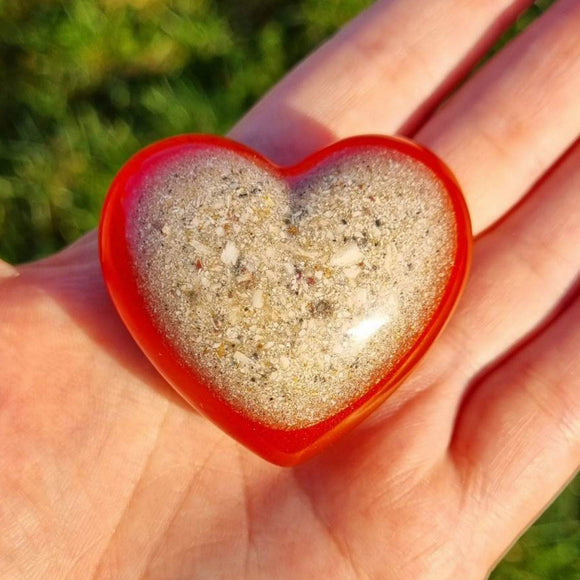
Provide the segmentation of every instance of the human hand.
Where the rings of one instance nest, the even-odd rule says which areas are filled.
[[[478,3],[447,0],[393,0],[376,4],[287,77],[231,133],[282,164],[292,162],[333,140],[353,134],[401,132],[430,147],[448,163],[463,186],[477,236],[471,278],[456,314],[417,370],[370,419],[328,451],[296,469],[277,468],[254,456],[188,408],[149,365],[120,322],[106,294],[101,277],[94,233],[49,259],[16,268],[0,267],[0,496],[0,577],[5,578],[304,578],[480,578],[576,470],[580,461],[580,323],[580,294],[574,287],[580,264],[580,145],[571,146],[580,134],[580,1],[564,0],[478,72],[439,109],[430,114],[528,1],[496,0]]]

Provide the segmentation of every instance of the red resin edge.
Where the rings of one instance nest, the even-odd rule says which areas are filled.
[[[109,293],[121,318],[137,343],[155,367],[188,402],[234,438],[270,462],[287,466],[304,461],[356,426],[377,407],[398,387],[429,348],[448,320],[464,287],[471,258],[472,235],[468,211],[458,183],[446,165],[428,150],[406,139],[373,135],[357,136],[340,141],[313,154],[297,164],[289,167],[279,167],[246,146],[222,137],[192,134],[173,137],[155,143],[139,151],[123,166],[112,183],[103,208],[99,229],[99,247],[102,270]],[[308,172],[329,156],[339,151],[363,149],[370,146],[398,151],[420,162],[431,170],[444,186],[452,203],[457,225],[456,255],[448,284],[441,301],[428,324],[413,346],[394,369],[364,395],[334,416],[307,428],[292,430],[275,429],[249,419],[218,396],[207,386],[195,369],[188,367],[153,322],[145,302],[138,288],[126,237],[127,214],[137,179],[152,161],[190,148],[218,147],[241,155],[290,181]]]

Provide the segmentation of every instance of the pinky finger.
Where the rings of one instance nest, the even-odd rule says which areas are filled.
[[[539,513],[578,469],[580,463],[580,291],[575,298],[550,326],[477,385],[465,402],[457,424],[450,452],[470,497],[477,499],[483,513],[496,516],[481,519],[491,525],[485,536],[494,538],[493,529],[509,527],[513,537],[522,531]]]

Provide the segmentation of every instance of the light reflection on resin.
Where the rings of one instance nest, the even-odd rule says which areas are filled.
[[[385,315],[386,316],[376,316],[365,318],[347,331],[347,333],[352,339],[354,341],[358,343],[367,341],[370,338],[388,322],[389,317]]]

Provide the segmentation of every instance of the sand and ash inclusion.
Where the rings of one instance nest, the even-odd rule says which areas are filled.
[[[139,273],[138,282],[157,324],[179,351],[185,361],[199,369],[229,404],[262,424],[279,429],[301,429],[331,417],[363,395],[398,362],[418,338],[439,303],[451,273],[456,247],[456,228],[451,203],[442,185],[428,169],[404,155],[371,147],[354,155],[335,154],[309,176],[289,185],[266,170],[230,152],[219,149],[194,150],[169,162],[142,182],[131,215],[130,247]]]

